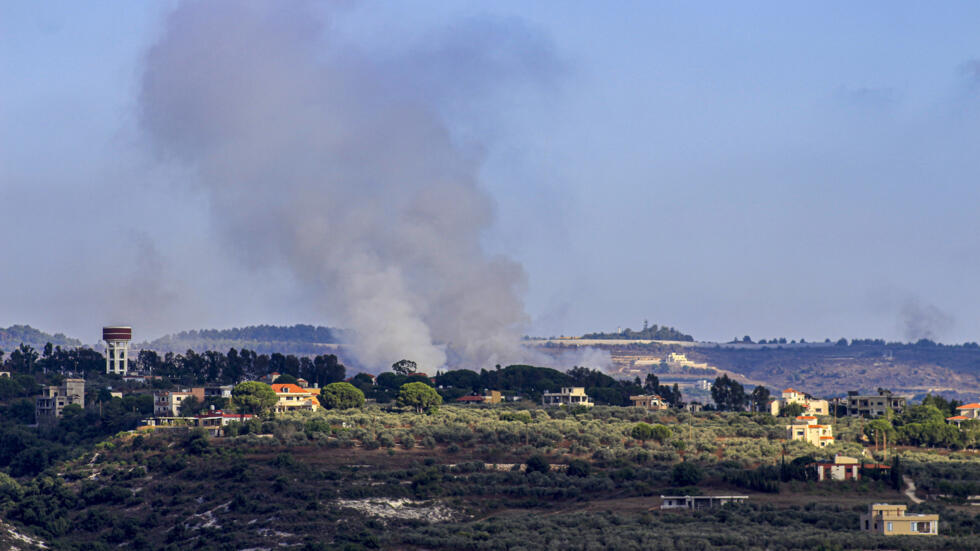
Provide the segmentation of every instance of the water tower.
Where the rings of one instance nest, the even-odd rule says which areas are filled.
[[[106,344],[106,373],[110,374],[114,373],[122,375],[126,375],[128,371],[128,354],[129,344],[132,339],[132,329],[128,326],[108,326],[103,328],[103,340]]]

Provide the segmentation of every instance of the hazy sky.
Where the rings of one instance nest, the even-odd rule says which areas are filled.
[[[945,342],[980,341],[980,223],[980,6],[974,2],[798,2],[346,2],[316,6],[331,45],[376,68],[402,73],[410,89],[385,89],[389,95],[427,98],[465,158],[475,163],[479,188],[490,195],[494,218],[481,235],[485,250],[522,263],[526,279],[523,297],[532,335],[571,334],[653,323],[672,325],[706,341],[740,336],[821,339],[828,337],[936,338]],[[187,167],[152,148],[141,120],[141,93],[149,48],[161,40],[176,2],[8,2],[0,4],[0,292],[0,327],[21,322],[95,342],[102,323],[131,323],[139,340],[182,329],[268,323],[344,324],[335,311],[309,296],[308,282],[245,239],[229,239],[219,209],[227,209]],[[415,52],[410,63],[397,63],[404,51]]]

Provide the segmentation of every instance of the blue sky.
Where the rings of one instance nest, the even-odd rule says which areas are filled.
[[[500,23],[547,54],[546,78],[517,78],[498,83],[487,93],[453,96],[438,108],[462,150],[479,152],[479,185],[493,198],[495,219],[482,238],[486,250],[520,261],[526,274],[525,306],[532,334],[573,334],[649,322],[673,325],[706,340],[737,336],[931,338],[952,342],[980,340],[978,177],[980,171],[980,8],[974,3],[846,3],[343,2],[340,7],[319,5],[329,39],[355,48],[367,58],[387,59],[405,47],[476,22]],[[0,11],[0,226],[6,255],[0,275],[0,324],[25,323],[95,341],[100,323],[130,322],[149,337],[185,328],[304,322],[342,325],[345,321],[309,300],[295,274],[279,265],[245,266],[216,226],[209,197],[183,168],[148,152],[139,124],[141,78],[147,48],[160,39],[175,2],[2,3]],[[432,73],[442,90],[468,84],[452,70]]]

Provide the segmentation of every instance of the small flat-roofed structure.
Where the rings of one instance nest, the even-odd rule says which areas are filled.
[[[682,509],[697,510],[708,509],[720,506],[737,503],[744,503],[749,497],[745,495],[729,495],[707,496],[668,496],[660,495],[662,500],[661,509]]]
[[[643,408],[649,410],[664,410],[668,409],[667,403],[658,395],[635,395],[630,397],[634,407]]]

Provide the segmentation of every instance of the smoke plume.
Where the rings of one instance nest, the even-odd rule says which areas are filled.
[[[519,359],[525,354],[518,341],[527,319],[522,302],[526,279],[522,267],[510,259],[486,254],[479,240],[493,220],[493,203],[478,184],[479,155],[457,144],[443,114],[503,78],[532,80],[552,63],[545,41],[514,22],[481,21],[475,25],[462,25],[395,58],[380,59],[332,36],[326,19],[304,2],[191,2],[182,3],[168,19],[160,40],[147,52],[140,96],[140,125],[158,157],[189,167],[208,202],[214,226],[249,268],[272,262],[287,266],[329,320],[354,330],[353,352],[366,369],[384,368],[404,356],[432,371],[450,361],[478,367]]]
[[[910,343],[923,339],[937,340],[954,327],[954,318],[932,304],[923,304],[915,299],[908,299],[901,308],[900,319],[904,336]]]

